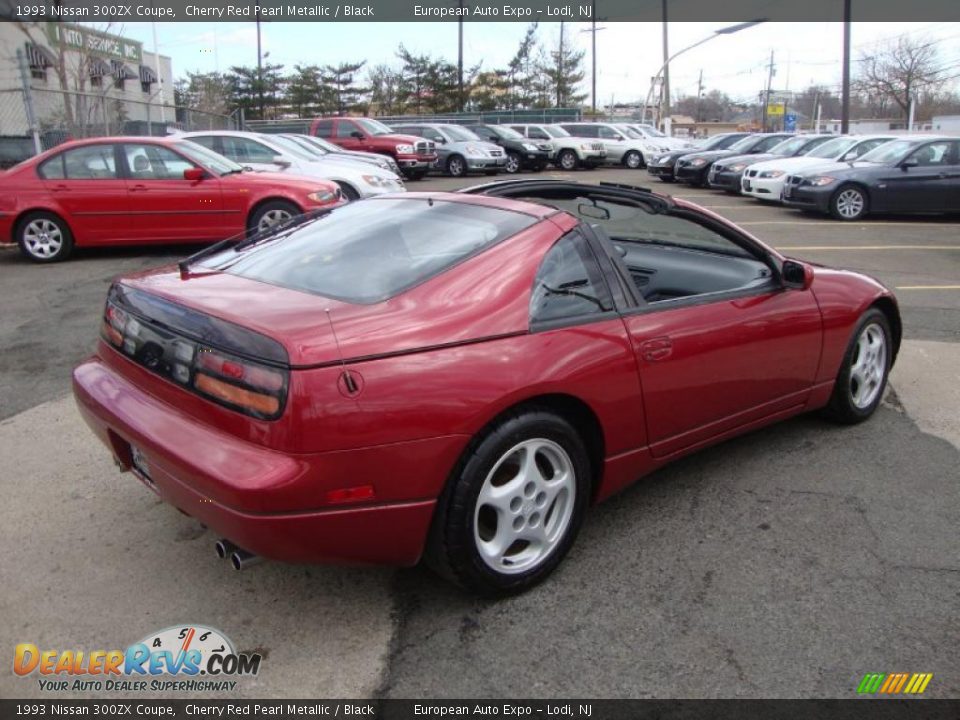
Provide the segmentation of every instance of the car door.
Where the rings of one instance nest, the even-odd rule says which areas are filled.
[[[950,165],[944,166],[938,186],[939,207],[937,211],[955,213],[960,212],[960,141],[953,141]]]
[[[197,167],[194,163],[168,147],[149,143],[125,142],[120,144],[120,155],[130,199],[131,241],[152,242],[170,240],[181,241],[217,239],[225,237],[223,217],[223,202],[220,179],[211,176],[198,180],[184,179],[184,171]]]
[[[241,136],[225,135],[210,135],[206,136],[192,136],[187,139],[209,148],[242,166],[261,171],[278,172],[285,169],[283,165],[277,164],[276,159],[282,155],[268,146],[253,139]]]
[[[335,124],[333,141],[337,144],[346,149],[356,151],[373,151],[366,141],[366,134],[358,124],[351,120],[345,119],[338,119]]]
[[[916,148],[899,163],[881,170],[879,178],[870,191],[871,208],[878,211],[893,212],[935,212],[940,211],[948,196],[949,174],[951,168],[954,143],[948,140],[939,140],[926,143]]]
[[[117,149],[113,143],[95,143],[72,148],[52,157],[39,166],[38,171],[48,191],[61,209],[76,239],[83,244],[124,242],[129,239],[131,230],[129,193],[126,182],[119,172],[117,161]]]
[[[616,162],[620,162],[625,154],[630,148],[626,138],[623,134],[612,128],[605,126],[598,126],[598,137],[604,145],[607,151],[608,161]]]

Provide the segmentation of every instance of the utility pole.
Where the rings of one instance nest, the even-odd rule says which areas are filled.
[[[19,48],[16,49],[16,56],[22,87],[24,106],[34,145],[35,153],[39,154],[43,151],[39,135],[37,123],[33,103],[28,66],[28,62],[22,50]]]
[[[701,69],[699,73],[698,85],[696,113],[696,122],[701,122],[702,97],[703,85],[703,70]]]
[[[820,98],[820,91],[818,90],[815,97],[813,108],[813,114],[816,119],[816,124],[814,130],[815,134],[820,132],[821,111]]]
[[[556,98],[556,106],[557,108],[561,107],[561,102],[563,79],[564,36],[564,22],[560,21],[560,26],[559,50],[557,58],[557,75]]]
[[[256,25],[257,47],[257,67],[258,95],[259,101],[260,119],[264,121],[264,105],[263,82],[262,57],[261,31],[260,10],[260,1],[256,0]]]
[[[771,89],[772,85],[772,79],[775,72],[774,57],[774,52],[772,49],[768,69],[768,78],[764,96],[764,103],[762,113],[762,131],[767,133],[768,127],[768,110],[770,102]]]
[[[460,13],[458,23],[458,108],[461,113],[464,109],[464,94],[463,71],[463,16],[464,0],[459,0]]]
[[[844,0],[844,26],[843,49],[842,88],[841,133],[846,135],[849,131],[850,97],[850,66],[851,60],[850,56],[851,34],[851,0]]]
[[[591,11],[591,28],[586,30],[579,31],[591,33],[592,37],[592,75],[591,92],[592,112],[595,116],[597,112],[597,92],[596,88],[597,66],[596,39],[596,33],[606,28],[602,27],[598,28],[596,24],[597,23],[596,10],[596,0],[592,0]]]
[[[662,77],[661,96],[661,118],[666,134],[670,135],[670,96],[669,73],[669,62],[670,58],[668,46],[668,15],[667,8],[668,0],[662,0],[662,46],[664,66]]]

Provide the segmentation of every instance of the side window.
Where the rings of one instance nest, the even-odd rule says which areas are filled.
[[[315,137],[328,138],[332,137],[333,131],[333,120],[321,120],[316,125],[314,132]]]
[[[246,138],[225,136],[221,138],[223,145],[223,155],[241,164],[245,163],[272,163],[273,159],[278,154],[265,145]]]
[[[431,128],[425,128],[419,136],[440,144],[446,144],[446,138],[436,130]]]
[[[550,138],[547,133],[542,130],[538,128],[529,128],[528,131],[527,136],[532,139],[545,140],[549,140]]]
[[[353,137],[352,133],[358,130],[358,129],[353,122],[340,120],[337,125],[336,132],[336,138],[349,138]]]
[[[125,159],[132,178],[139,179],[166,180],[179,180],[183,178],[184,171],[193,167],[193,164],[168,148],[151,144],[123,144]]]
[[[917,161],[918,165],[922,167],[945,165],[950,164],[951,158],[951,142],[936,142],[923,146],[911,154],[908,159]]]
[[[90,145],[69,150],[64,153],[64,167],[66,177],[70,179],[118,179],[114,156],[114,145]]]
[[[532,128],[528,128],[522,125],[511,125],[510,128],[522,135],[526,137],[532,137],[531,132],[533,132]]]
[[[613,309],[610,294],[596,259],[586,239],[579,232],[573,232],[560,239],[546,254],[536,276],[530,303],[530,316],[531,324],[578,318],[589,318]]]
[[[752,153],[764,153],[779,143],[783,142],[786,138],[782,136],[773,136],[764,139],[754,146]]]
[[[599,137],[602,139],[618,140],[622,140],[623,138],[619,133],[612,129],[604,126],[598,127],[599,133]]]
[[[188,140],[203,146],[217,153],[216,146],[216,140],[215,136],[190,136]]]
[[[597,126],[563,126],[565,130],[571,133],[571,135],[590,138],[598,138],[600,137]]]
[[[60,153],[45,161],[37,167],[37,171],[39,176],[43,179],[51,180],[54,179],[65,179],[64,160],[64,154]]]

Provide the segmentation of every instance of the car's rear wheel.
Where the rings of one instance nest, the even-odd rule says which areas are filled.
[[[248,221],[248,229],[252,231],[266,231],[275,226],[288,220],[297,215],[301,214],[301,210],[293,203],[281,200],[271,200],[259,206],[251,215]]]
[[[507,594],[523,591],[544,579],[555,569],[574,542],[586,509],[591,481],[590,466],[582,440],[569,422],[547,410],[531,409],[506,416],[473,443],[438,505],[427,556],[429,562],[438,572],[474,591],[486,594]]]
[[[521,167],[521,159],[518,153],[511,151],[507,153],[507,160],[505,168],[507,173],[514,174],[520,171]]]
[[[642,154],[637,151],[629,151],[624,157],[624,164],[627,168],[634,169],[639,169],[644,166]]]
[[[458,155],[453,155],[447,160],[446,167],[446,172],[452,177],[463,177],[466,173],[466,163],[462,157]]]
[[[61,261],[67,258],[72,251],[74,243],[71,232],[65,221],[54,213],[40,211],[27,214],[17,225],[17,241],[22,254],[33,262],[46,263]]]
[[[852,185],[840,187],[831,199],[830,209],[832,216],[838,219],[848,221],[858,220],[866,215],[868,208],[867,196],[863,189]]]
[[[873,414],[881,401],[892,362],[892,336],[888,319],[884,313],[876,308],[870,308],[859,320],[843,359],[830,402],[825,411],[830,418],[848,424],[862,422]]]
[[[560,152],[558,159],[558,163],[561,169],[568,171],[571,171],[577,168],[579,161],[577,154],[572,150],[567,149]]]

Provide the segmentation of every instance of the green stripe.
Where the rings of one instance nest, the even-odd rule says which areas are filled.
[[[862,694],[872,694],[877,692],[881,686],[887,674],[875,673],[867,673],[864,676],[860,684],[857,689],[857,693]]]

